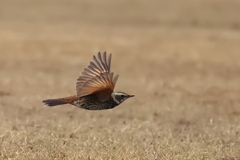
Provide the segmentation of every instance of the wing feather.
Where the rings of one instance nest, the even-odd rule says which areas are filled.
[[[102,58],[100,55],[99,57],[101,61],[104,66],[104,67],[107,71],[108,68],[106,60],[106,52],[104,52]],[[108,70],[108,72],[109,72],[109,71]]]
[[[77,92],[77,96],[80,97],[94,93],[98,94],[100,99],[104,99],[105,100],[110,97],[111,93],[112,93],[116,83],[118,76],[113,77],[115,75],[111,72],[110,74],[111,61],[111,57],[112,55],[107,56],[106,51],[102,54],[99,52],[96,56],[94,55],[92,60],[89,65],[85,68],[84,69],[79,77],[78,76],[76,87]]]
[[[95,67],[90,64],[88,67],[88,69],[95,73],[96,74],[100,72],[100,70],[98,70],[95,68],[93,68]]]
[[[99,51],[97,58],[96,58],[98,63],[99,63],[100,66],[102,70],[106,71],[106,69],[105,65],[102,60],[101,57],[101,55]]]
[[[87,68],[85,68],[83,74],[84,75],[90,77],[91,77],[97,74],[97,72],[94,72],[94,71]]]
[[[112,55],[113,54],[110,54],[107,61],[107,67],[109,68],[108,72],[110,72],[111,59]]]
[[[93,57],[93,61],[94,63],[97,67],[99,71],[104,71],[104,69],[103,69],[98,61],[94,55]]]
[[[92,66],[94,68],[92,69],[98,72],[100,72],[102,70],[97,66],[98,65],[93,62],[90,62],[90,66]]]

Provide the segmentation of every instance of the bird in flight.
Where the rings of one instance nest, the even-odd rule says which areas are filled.
[[[63,98],[51,99],[43,100],[44,104],[51,107],[66,104],[70,104],[75,106],[81,108],[89,110],[100,110],[111,109],[117,106],[127,99],[135,95],[129,95],[123,92],[115,92],[113,91],[117,81],[119,75],[115,76],[110,70],[111,66],[111,53],[108,57],[105,51],[102,55],[100,52],[95,56],[93,56],[93,59],[87,67],[82,71],[81,75],[77,78],[76,88],[77,94],[75,95]]]

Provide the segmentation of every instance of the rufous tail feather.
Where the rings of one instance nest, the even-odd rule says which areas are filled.
[[[46,105],[51,107],[59,105],[68,104],[72,104],[76,99],[77,101],[77,96],[75,95],[67,97],[64,98],[52,99],[43,100],[42,102]]]
[[[61,99],[49,99],[41,101],[46,105],[51,107],[59,105],[67,104],[67,102],[66,102]]]

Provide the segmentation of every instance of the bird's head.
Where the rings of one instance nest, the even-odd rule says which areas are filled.
[[[118,105],[127,99],[131,97],[134,97],[134,95],[129,95],[123,92],[113,92],[111,96],[112,96],[113,99]]]

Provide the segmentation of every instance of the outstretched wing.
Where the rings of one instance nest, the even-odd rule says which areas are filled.
[[[107,58],[106,51],[102,54],[99,52],[97,56],[93,56],[93,60],[90,63],[82,72],[78,79],[76,84],[77,96],[80,97],[94,93],[96,93],[99,98],[104,101],[109,99],[114,88],[117,80],[118,79],[118,75],[114,77],[114,73],[110,72],[111,60],[111,53]]]

